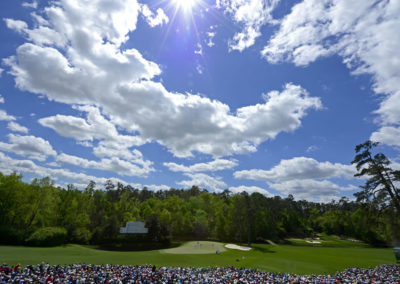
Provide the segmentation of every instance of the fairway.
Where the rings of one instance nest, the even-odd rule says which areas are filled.
[[[191,241],[193,242],[188,242],[179,247],[175,248],[167,249],[159,251],[162,253],[173,254],[211,254],[216,253],[216,251],[222,252],[226,251],[226,250],[223,243],[218,242],[202,241]]]
[[[76,263],[133,265],[148,264],[153,264],[159,267],[167,266],[180,267],[207,267],[212,266],[227,267],[231,266],[261,269],[265,271],[304,274],[332,274],[350,267],[368,268],[377,266],[381,264],[394,264],[395,260],[392,249],[358,248],[337,248],[317,247],[254,245],[252,250],[248,252],[227,249],[226,251],[219,254],[184,254],[168,253],[164,251],[128,252],[104,251],[85,246],[75,245],[68,245],[63,247],[49,248],[40,248],[22,247],[0,246],[0,263],[6,262],[11,265],[19,263],[23,265],[32,264],[37,264],[43,261],[52,264],[67,264]]]

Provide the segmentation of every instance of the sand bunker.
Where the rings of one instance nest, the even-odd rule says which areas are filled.
[[[307,240],[306,242],[312,244],[321,244],[321,242],[319,241],[311,241]]]
[[[225,247],[224,247],[223,243],[206,241],[191,241],[193,242],[188,242],[179,247],[162,250],[160,251],[161,253],[176,254],[213,254],[220,253],[226,251]]]
[[[244,251],[248,251],[252,249],[249,247],[240,246],[233,244],[228,244],[224,246],[226,247],[226,248],[239,250]]]

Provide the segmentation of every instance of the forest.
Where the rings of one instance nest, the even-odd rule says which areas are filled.
[[[244,192],[240,194],[233,194],[227,190],[219,193],[211,193],[194,186],[189,189],[171,189],[167,191],[151,191],[145,188],[139,189],[107,181],[103,188],[99,188],[91,181],[83,191],[71,185],[66,188],[56,187],[50,178],[35,179],[30,183],[23,182],[21,175],[14,173],[7,175],[0,173],[0,243],[19,245],[58,245],[64,243],[95,244],[108,244],[121,242],[123,238],[118,231],[129,221],[144,221],[149,229],[147,241],[167,244],[172,240],[216,240],[228,242],[244,243],[263,242],[267,240],[281,241],[289,237],[312,237],[322,233],[360,240],[373,245],[389,245],[398,240],[400,221],[394,207],[384,207],[375,202],[350,201],[346,198],[328,203],[315,203],[302,200],[297,201],[291,196],[284,198],[277,196],[271,198],[258,193],[248,194]]]

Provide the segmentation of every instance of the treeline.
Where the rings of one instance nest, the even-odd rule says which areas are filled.
[[[150,231],[148,237],[151,241],[166,242],[170,240],[205,239],[244,243],[251,242],[261,242],[268,239],[278,241],[288,237],[311,237],[319,233],[331,234],[359,239],[372,244],[391,244],[398,234],[397,230],[400,226],[400,222],[392,209],[385,209],[372,204],[352,202],[345,198],[337,202],[325,203],[316,203],[305,201],[295,201],[291,195],[284,199],[278,196],[272,198],[256,193],[249,195],[247,193],[233,194],[227,190],[220,193],[210,193],[195,186],[188,190],[176,189],[155,192],[145,189],[139,190],[128,185],[114,184],[109,180],[102,189],[96,189],[96,184],[91,181],[83,191],[71,185],[66,188],[56,187],[50,178],[35,179],[29,184],[22,181],[22,176],[17,174],[5,175],[0,173],[0,242],[4,244],[15,244],[48,245],[60,243],[108,244],[121,240],[119,229],[129,221],[145,221]]]

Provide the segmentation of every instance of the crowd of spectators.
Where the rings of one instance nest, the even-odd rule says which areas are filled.
[[[35,266],[29,265],[24,268],[19,265],[14,266],[2,265],[0,271],[0,283],[74,283],[78,284],[89,283],[202,283],[313,283],[400,283],[400,266],[396,265],[384,265],[371,269],[351,268],[333,275],[298,275],[282,273],[275,273],[249,269],[236,268],[232,267],[226,268],[172,268],[166,267],[158,268],[149,265],[139,266],[111,265],[88,265],[84,264],[62,265],[51,265],[43,263]]]

